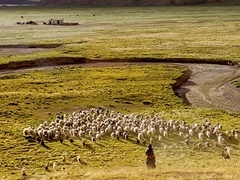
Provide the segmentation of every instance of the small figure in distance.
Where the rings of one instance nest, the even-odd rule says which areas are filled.
[[[150,144],[149,143],[148,148],[146,151],[146,164],[148,169],[155,169],[156,167],[155,160],[155,156],[152,145]]]

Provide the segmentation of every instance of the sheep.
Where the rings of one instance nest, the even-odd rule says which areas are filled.
[[[111,135],[112,138],[115,138],[116,135],[115,132],[112,132]]]
[[[162,140],[162,136],[160,134],[158,137],[159,142],[160,141]]]
[[[166,131],[164,131],[163,134],[164,137],[167,137],[168,136],[168,132]]]
[[[57,165],[55,161],[53,164],[53,170],[56,171]]]
[[[64,154],[62,158],[62,163],[66,163],[66,158]]]
[[[48,171],[49,169],[49,164],[48,162],[45,166],[45,171]]]
[[[200,141],[197,145],[198,149],[201,149],[202,147],[202,145]]]
[[[185,144],[189,146],[190,144],[190,143],[189,139],[186,139],[184,140]]]
[[[153,138],[151,136],[150,139],[149,144],[153,144]]]
[[[220,147],[219,145],[223,145],[226,143],[222,135],[222,124],[213,125],[208,121],[201,125],[195,124],[191,127],[185,120],[181,124],[177,121],[171,119],[168,121],[163,120],[162,118],[155,114],[147,115],[140,115],[134,114],[126,115],[119,113],[114,113],[114,110],[110,113],[106,110],[92,108],[89,111],[81,110],[68,115],[64,114],[63,116],[57,115],[53,122],[48,122],[46,121],[39,125],[36,129],[32,127],[24,128],[22,133],[24,137],[29,139],[33,137],[33,140],[38,142],[43,146],[45,146],[45,140],[50,141],[48,140],[60,141],[62,144],[65,139],[68,139],[72,144],[75,138],[83,138],[85,137],[90,138],[94,142],[98,141],[103,136],[107,133],[110,137],[119,139],[121,136],[126,140],[128,140],[129,134],[135,134],[137,144],[141,143],[145,145],[148,138],[151,145],[154,138],[155,138],[162,142],[163,137],[167,138],[172,133],[178,133],[186,145],[190,145],[190,137],[194,138],[195,133],[201,141],[198,145],[199,150],[202,146],[209,147],[209,142],[204,142],[206,138],[217,138],[216,144]],[[229,137],[231,136],[239,141],[239,131],[235,128],[232,132],[226,131],[226,135]],[[86,140],[82,139],[82,145],[85,146]]]
[[[137,137],[137,140],[138,138],[141,142],[144,138],[144,137],[143,133],[139,133]]]
[[[26,175],[26,170],[24,166],[21,171],[22,172],[22,176],[26,176],[27,174]]]
[[[81,163],[81,159],[80,156],[77,156],[77,162]]]
[[[208,129],[206,132],[207,133],[205,133],[208,138],[211,138],[211,133]]]
[[[236,131],[234,136],[237,141],[238,141],[240,137],[239,138],[239,133],[236,133]]]
[[[225,151],[226,150],[222,150],[222,157],[224,157],[226,159],[230,159],[229,153],[228,155]]]
[[[96,140],[100,140],[101,135],[98,133],[96,135]]]
[[[223,148],[226,153],[230,156],[232,152],[232,148],[231,148],[227,146],[226,146]]]
[[[129,136],[127,132],[124,136],[124,139],[127,140],[128,140],[128,138]]]
[[[92,142],[96,143],[96,138],[92,136],[91,138]]]
[[[205,146],[207,149],[210,145],[210,143],[209,142],[205,142]]]
[[[219,134],[217,138],[219,145],[223,145],[225,142],[225,140],[222,136],[222,134]]]
[[[201,132],[198,133],[198,138],[202,141],[204,141],[204,134]]]
[[[180,131],[179,134],[180,137],[183,137],[183,132]]]
[[[193,129],[189,129],[189,130],[188,132],[191,137],[192,135],[193,137],[194,133]]]
[[[29,128],[24,128],[23,131],[23,136],[26,137],[29,135]]]

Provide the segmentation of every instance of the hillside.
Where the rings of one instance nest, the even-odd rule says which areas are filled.
[[[41,4],[54,5],[70,5],[74,4],[79,5],[89,5],[100,6],[104,5],[115,6],[157,6],[175,4],[181,5],[192,4],[202,4],[206,3],[213,4],[217,3],[218,4],[224,4],[233,5],[240,4],[240,0],[41,0]]]
[[[0,4],[18,4],[27,3],[27,0],[0,0]]]
[[[40,0],[0,0],[0,4],[32,4],[40,2]]]

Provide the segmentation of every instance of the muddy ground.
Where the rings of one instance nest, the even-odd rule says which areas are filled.
[[[235,87],[232,82],[235,81],[240,81],[240,68],[236,66],[224,65],[213,64],[193,63],[175,63],[173,64],[182,65],[188,67],[191,72],[189,78],[186,83],[182,84],[180,88],[177,91],[180,96],[191,105],[201,107],[219,108],[235,112],[240,113],[240,88]],[[64,62],[60,63],[57,61],[51,59],[48,64],[47,60],[44,60],[43,63],[39,62],[36,63],[27,68],[26,61],[23,67],[21,64],[14,64],[15,70],[7,70],[5,66],[1,66],[0,74],[7,73],[25,72],[30,70],[34,70],[37,68],[46,69],[54,67],[54,62],[58,62],[57,65],[61,64],[63,66]],[[145,63],[141,62],[114,62],[112,61],[107,63],[103,62],[98,62],[90,63],[85,59],[81,59],[77,65],[81,65],[83,67],[96,67],[113,66],[117,66],[127,64],[148,64],[152,62]],[[5,55],[26,53],[40,51],[46,49],[32,48],[8,48],[4,49],[0,49],[0,57]],[[59,60],[68,62],[70,61],[65,59]],[[23,68],[21,69],[16,68],[18,65]],[[73,61],[73,64],[76,64],[76,61]]]
[[[185,94],[186,97],[190,104],[194,106],[205,107],[218,108],[236,112],[240,113],[240,89],[233,85],[233,81],[240,81],[240,69],[234,66],[221,65],[211,64],[183,64],[186,66],[192,71],[191,75],[187,82],[183,84],[179,90],[178,89],[179,94]]]

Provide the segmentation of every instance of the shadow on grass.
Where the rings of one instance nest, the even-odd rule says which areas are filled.
[[[65,145],[66,146],[70,146],[70,145],[63,142],[61,144]]]
[[[47,149],[50,150],[50,147],[45,144],[43,145],[41,146]]]
[[[79,148],[83,148],[81,146],[75,143],[73,143],[71,144]]]
[[[87,166],[87,162],[86,162],[82,160],[81,159],[81,164],[85,165],[86,166]]]
[[[85,146],[89,151],[94,152],[95,152],[95,149],[89,144],[85,144],[84,148]]]

